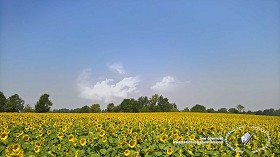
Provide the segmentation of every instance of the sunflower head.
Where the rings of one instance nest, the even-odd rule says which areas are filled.
[[[13,153],[9,155],[6,156],[8,157],[24,157],[24,154],[22,150],[20,150],[18,151]]]
[[[39,153],[40,151],[40,147],[36,146],[35,147],[34,149],[35,153]]]
[[[103,130],[102,129],[99,133],[99,136],[102,137],[105,135],[105,131]]]
[[[137,142],[136,140],[130,140],[128,144],[130,148],[134,148],[136,146]]]
[[[20,149],[20,144],[16,144],[14,145],[13,146],[13,150],[14,152],[18,152]]]
[[[125,157],[126,156],[129,156],[130,154],[130,150],[126,149],[124,152]]]
[[[70,134],[68,137],[68,140],[71,141],[74,139],[74,135]]]
[[[105,142],[107,141],[107,137],[105,136],[102,137],[102,142],[106,143]]]
[[[6,140],[8,137],[8,133],[3,132],[0,137],[2,141],[3,140]]]
[[[135,157],[139,157],[140,156],[138,151],[135,151],[133,155]]]
[[[61,139],[64,137],[64,134],[61,132],[57,134],[58,138]]]
[[[86,144],[86,140],[87,142],[86,138],[82,138],[80,141],[81,146],[85,146]]]
[[[23,135],[23,139],[26,141],[28,141],[30,137],[28,136],[30,135],[27,134]]]
[[[172,147],[171,149],[170,146],[167,150],[167,154],[170,155],[173,153]]]
[[[160,141],[164,143],[164,141],[165,143],[168,138],[168,135],[163,135],[160,139]]]
[[[50,130],[48,130],[47,133],[49,135],[53,132]]]

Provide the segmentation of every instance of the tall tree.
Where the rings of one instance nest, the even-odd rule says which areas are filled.
[[[242,105],[240,104],[236,106],[237,110],[240,112],[244,111],[245,107]]]
[[[115,108],[114,103],[109,103],[107,106],[107,112],[114,112],[114,106]]]
[[[4,112],[6,109],[6,103],[7,101],[5,96],[3,92],[0,91],[0,112]]]
[[[49,112],[52,105],[52,103],[49,99],[49,94],[45,94],[47,93],[44,94],[40,97],[38,102],[36,103],[35,108],[36,112],[41,113]]]
[[[102,112],[101,111],[100,106],[99,104],[94,104],[90,106],[90,108],[91,112],[98,113]]]
[[[229,111],[229,113],[238,113],[238,110],[235,108],[231,108],[227,111]]]
[[[24,106],[24,100],[21,99],[18,94],[15,94],[11,96],[7,99],[7,103],[6,110],[8,112],[19,112],[23,110]]]
[[[202,105],[197,104],[191,108],[191,112],[206,112],[206,108]]]
[[[217,112],[222,113],[227,113],[229,111],[225,108],[222,108],[217,110],[219,111]]]

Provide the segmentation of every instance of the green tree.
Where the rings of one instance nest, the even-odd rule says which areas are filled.
[[[101,111],[100,106],[99,104],[94,104],[90,106],[90,108],[91,112],[98,113],[102,112]]]
[[[238,110],[235,108],[231,108],[227,111],[230,113],[238,113]]]
[[[149,109],[148,110],[149,104],[149,100],[147,96],[144,97],[142,96],[138,98],[137,102],[137,106],[139,109],[139,111],[148,111]]]
[[[212,108],[205,110],[209,113],[214,113],[216,111]]]
[[[149,110],[152,112],[156,112],[160,111],[158,104],[159,95],[157,94],[153,95],[149,100]]]
[[[0,91],[0,112],[5,112],[6,108],[6,106],[7,100],[3,92]]]
[[[191,108],[191,112],[206,112],[206,108],[202,105],[197,104]]]
[[[107,106],[107,112],[114,112],[114,106],[115,108],[114,103],[109,103]]]
[[[183,109],[182,112],[189,112],[190,111],[188,107],[187,107]]]
[[[240,112],[244,111],[245,107],[242,105],[240,104],[236,106],[237,110]]]
[[[11,96],[7,99],[7,104],[6,111],[9,112],[19,112],[23,110],[24,106],[24,100],[21,99],[18,94],[15,94]]]
[[[47,93],[44,94],[40,97],[38,102],[36,103],[35,108],[36,112],[41,113],[49,112],[52,105],[52,103],[49,99],[49,94],[45,94]]]
[[[228,111],[226,108],[222,108],[220,109],[216,112],[223,113],[227,113]]]
[[[26,104],[23,109],[22,112],[34,112],[35,110],[28,104]]]

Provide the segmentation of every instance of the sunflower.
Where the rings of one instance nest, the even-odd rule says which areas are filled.
[[[58,138],[61,139],[64,137],[64,134],[61,132],[57,134]]]
[[[168,155],[171,155],[173,152],[172,148],[169,147],[166,152],[167,152]]]
[[[127,143],[128,142],[122,142],[121,144],[120,142],[120,147],[124,147]]]
[[[161,137],[160,140],[160,141],[164,143],[164,141],[165,143],[168,138],[168,135],[165,135]]]
[[[138,144],[142,143],[142,139],[140,138],[138,138],[137,141]]]
[[[10,146],[6,147],[5,151],[8,153],[13,151],[13,146]]]
[[[135,157],[139,157],[140,156],[138,151],[135,151],[133,156]]]
[[[22,150],[20,151],[18,151],[6,156],[7,157],[24,157],[24,154]]]
[[[14,152],[18,152],[19,151],[21,146],[19,145],[21,144],[14,144],[16,145],[12,145],[14,146],[12,147]]]
[[[93,139],[92,138],[88,138],[87,142],[88,140],[88,143],[92,143],[93,141]]]
[[[137,142],[136,140],[130,140],[128,144],[128,145],[130,148],[134,148],[136,146]]]
[[[165,128],[161,129],[162,130],[158,133],[160,134],[163,134],[165,132]]]
[[[195,135],[193,134],[188,138],[193,141],[195,139]]]
[[[48,130],[47,133],[49,135],[53,132],[50,130]]]
[[[80,141],[81,146],[85,146],[86,144],[86,138],[82,138]]]
[[[16,138],[20,137],[22,135],[20,133],[16,133]]]
[[[130,154],[130,150],[126,149],[124,152],[125,157],[126,156],[129,156]]]
[[[74,146],[76,146],[78,142],[77,138],[74,138],[70,141],[72,142]]]
[[[40,142],[36,141],[38,142],[35,142],[35,146],[40,147],[41,146]]]
[[[188,133],[189,129],[187,126],[184,131],[186,132],[184,133]]]
[[[107,141],[107,137],[105,136],[102,137],[102,142],[106,143],[105,142]]]
[[[103,130],[101,130],[99,134],[100,137],[103,137],[105,135],[105,131]]]
[[[68,140],[72,142],[73,138],[74,140],[74,135],[70,134],[68,137]]]
[[[0,137],[1,137],[1,140],[6,140],[8,136],[8,134],[4,132],[3,132]]]
[[[213,126],[212,127],[211,125],[210,130],[212,133],[215,129],[215,127]]]
[[[30,139],[29,135],[27,134],[26,133],[23,137],[24,140],[26,141]]]
[[[40,147],[36,146],[35,147],[34,149],[35,153],[39,153],[40,151]]]
[[[100,125],[99,123],[97,126],[98,129],[101,129],[102,127],[101,123]]]

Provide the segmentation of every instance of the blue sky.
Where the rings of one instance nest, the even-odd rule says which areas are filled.
[[[238,104],[243,104],[247,109],[254,110],[270,108],[279,108],[280,98],[280,2],[276,0],[266,1],[259,0],[251,1],[129,1],[17,1],[1,0],[0,6],[0,89],[7,97],[17,92],[28,104],[34,105],[42,93],[49,93],[54,104],[52,108],[74,108],[99,102],[104,109],[109,101],[118,104],[124,98],[138,97],[143,95],[150,96],[155,93],[161,94],[177,104],[179,108],[190,107],[198,103],[216,109],[223,107],[234,107]]]

